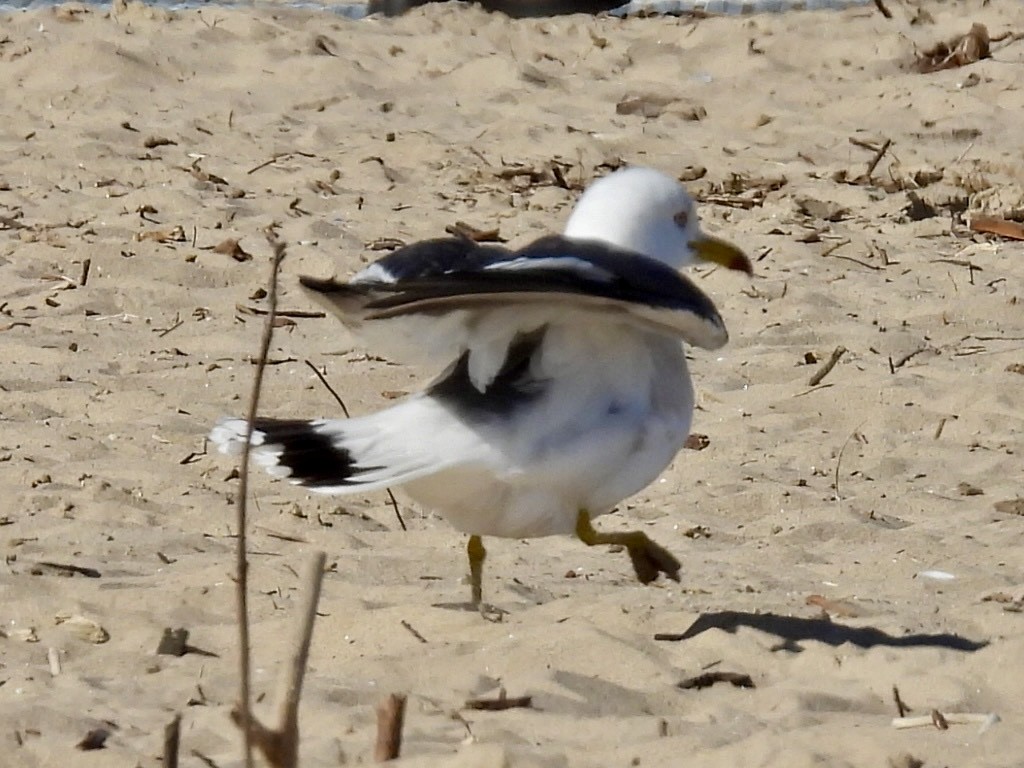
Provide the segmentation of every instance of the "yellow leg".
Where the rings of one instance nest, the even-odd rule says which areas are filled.
[[[618,533],[597,531],[593,528],[588,510],[580,510],[577,517],[576,530],[577,537],[588,546],[603,545],[621,545],[627,549],[637,576],[641,583],[647,584],[653,581],[662,573],[674,581],[679,581],[680,562],[668,551],[650,539],[643,532],[635,531]]]
[[[483,545],[481,537],[477,535],[470,535],[467,545],[467,552],[470,568],[471,601],[473,606],[479,609],[482,603],[482,574],[484,561],[486,557],[486,550]]]
[[[471,606],[478,611],[484,619],[494,622],[501,622],[506,611],[482,602],[482,579],[483,565],[487,554],[480,535],[471,535],[467,543],[467,552],[470,566]]]

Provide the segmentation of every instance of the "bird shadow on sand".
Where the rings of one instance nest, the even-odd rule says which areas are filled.
[[[681,641],[690,639],[712,629],[717,629],[733,634],[741,627],[749,627],[778,637],[781,642],[772,649],[801,652],[800,641],[818,641],[833,647],[849,643],[862,648],[885,647],[927,647],[972,652],[989,645],[987,641],[976,641],[955,634],[945,633],[928,634],[916,633],[894,636],[874,627],[854,627],[834,622],[827,618],[804,618],[765,613],[750,613],[735,610],[701,614],[688,629],[680,634],[662,633],[654,635],[656,641]]]

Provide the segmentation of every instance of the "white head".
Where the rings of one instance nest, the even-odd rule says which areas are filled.
[[[613,173],[593,183],[579,199],[565,228],[564,235],[575,239],[600,241],[656,259],[676,269],[704,260],[751,273],[753,268],[748,258],[735,246],[702,233],[693,200],[679,182],[662,173],[645,167],[630,167]]]

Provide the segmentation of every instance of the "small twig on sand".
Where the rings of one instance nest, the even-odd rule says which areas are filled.
[[[736,687],[747,688],[754,688],[755,684],[749,674],[732,672],[721,670],[717,670],[703,673],[694,677],[686,678],[675,686],[683,690],[694,689],[698,690],[709,687],[718,682],[727,682]]]
[[[298,724],[298,710],[322,582],[326,556],[324,552],[316,551],[308,566],[303,581],[304,602],[288,665],[282,671],[279,684],[277,725],[273,728],[266,727],[250,713],[250,724],[253,741],[273,768],[296,768],[298,764],[299,731]],[[232,719],[241,726],[241,712],[237,709],[232,711]]]
[[[821,257],[824,258],[831,256],[836,251],[852,242],[850,239],[845,239],[828,247],[822,252]]]
[[[264,325],[247,415],[247,431],[241,458],[236,520],[236,592],[239,635],[240,686],[238,709],[238,721],[243,733],[245,768],[253,768],[253,725],[251,707],[251,669],[248,609],[247,513],[248,473],[254,420],[258,411],[263,378],[274,327],[279,269],[285,254],[285,245],[274,242],[268,293],[268,314]]]
[[[375,762],[383,762],[396,759],[400,756],[403,724],[406,701],[406,695],[391,694],[376,706],[377,722],[377,736],[374,753]]]
[[[341,397],[334,389],[323,374],[319,370],[310,360],[306,359],[304,362],[314,373],[339,405],[346,418],[351,418],[346,405]]]
[[[500,688],[497,698],[486,699],[482,698],[467,699],[464,706],[468,709],[486,711],[502,711],[515,708],[532,708],[532,696],[527,695],[515,697],[508,697],[504,688]]]
[[[795,398],[804,396],[825,389],[830,388],[834,385],[831,383],[810,388],[791,396]]]
[[[178,768],[181,714],[176,713],[172,721],[165,726],[164,735],[162,768]]]
[[[928,350],[928,345],[924,345],[904,355],[891,363],[890,369],[893,374],[896,370],[902,367],[914,357]]]
[[[846,240],[823,253],[822,256],[825,257],[829,256],[851,262],[875,271],[882,271],[883,267],[866,262],[857,258],[833,253],[837,249],[850,243],[852,241]]]
[[[390,488],[386,488],[385,490],[388,496],[394,512],[398,520],[403,531],[407,531],[408,530],[400,511],[397,500]]]
[[[401,625],[421,643],[428,643],[427,639],[412,626],[408,621],[404,619],[400,621]]]
[[[892,143],[892,139],[886,139],[883,144],[878,150],[868,165],[865,174],[866,178],[870,179],[873,172],[888,150]]]
[[[168,335],[175,330],[179,328],[183,325],[185,321],[179,318],[174,323],[167,327],[159,331],[158,336],[160,339]]]
[[[865,422],[861,422],[856,429],[852,431],[843,444],[839,452],[834,472],[834,484],[836,501],[841,507],[842,499],[839,480],[841,464],[845,451],[849,444],[854,438],[859,436],[859,431]]]
[[[895,704],[898,712],[898,716],[903,719],[911,709],[902,701],[897,685],[893,685],[892,691]]]
[[[938,440],[942,436],[943,432],[945,426],[949,420],[956,420],[959,418],[958,415],[951,415],[953,416],[944,417],[941,419],[937,427],[933,436],[933,439]]]
[[[246,175],[251,175],[257,171],[270,165],[277,161],[279,157],[278,155],[274,155],[269,159],[253,167],[246,171]]]
[[[334,388],[330,385],[325,376],[310,360],[306,359],[304,362],[313,372],[339,405],[341,408],[346,418],[351,418],[346,405],[341,397]],[[387,487],[386,491],[395,514],[403,531],[407,531],[407,527],[401,514],[396,498],[391,490]]]
[[[880,145],[859,138],[854,136],[852,136],[847,139],[853,145],[873,152],[877,152]]]
[[[882,0],[873,0],[876,7],[883,16],[888,19],[892,19],[893,17],[891,12],[885,5]]]
[[[841,358],[847,351],[845,347],[840,345],[835,348],[826,362],[812,376],[809,380],[809,386],[813,387],[818,385],[833,369],[837,364]]]
[[[278,309],[275,313],[275,317],[301,319],[321,319],[326,317],[327,313],[323,311],[311,310],[282,310]],[[268,315],[270,310],[253,306],[249,306],[238,304],[236,308],[241,314],[262,315]]]
[[[1001,718],[996,713],[943,713],[933,709],[930,714],[918,716],[893,718],[892,726],[897,729],[903,729],[928,726],[933,726],[943,730],[948,729],[949,725],[979,724],[981,733],[987,730],[993,725],[1000,722]]]

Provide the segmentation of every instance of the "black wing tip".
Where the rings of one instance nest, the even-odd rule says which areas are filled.
[[[348,288],[348,284],[333,278],[328,278],[324,279],[306,275],[299,275],[299,281],[301,286],[308,290],[319,293],[330,293],[340,291]]]
[[[288,480],[309,488],[356,485],[351,479],[356,472],[353,456],[350,452],[329,436],[317,430],[314,422],[295,420],[258,419],[253,422],[254,431],[262,432],[264,446],[272,446],[281,452],[276,458],[276,465],[286,467],[289,471]]]

